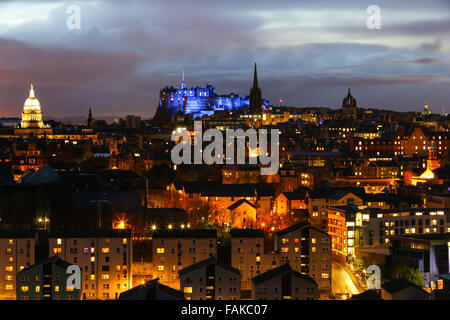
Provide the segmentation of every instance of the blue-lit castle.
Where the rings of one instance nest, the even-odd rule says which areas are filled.
[[[247,107],[249,110],[256,111],[269,105],[268,101],[261,98],[261,91],[258,86],[256,65],[255,63],[254,84],[250,96],[240,96],[231,92],[229,95],[217,95],[216,90],[213,86],[207,85],[203,88],[198,87],[194,88],[187,88],[183,72],[183,78],[180,88],[168,87],[163,88],[160,92],[160,97],[159,106],[155,115],[155,119],[163,114],[167,116],[175,116],[177,113],[192,114],[194,118],[206,115],[212,115],[215,111],[230,110]],[[252,99],[252,95],[260,93],[258,97]],[[249,107],[253,104],[257,104],[257,106]]]

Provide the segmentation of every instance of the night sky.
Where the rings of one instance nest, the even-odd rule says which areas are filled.
[[[179,86],[184,68],[187,87],[213,84],[219,94],[237,93],[241,95],[248,94],[252,83],[253,62],[257,63],[263,96],[276,105],[281,97],[287,105],[339,108],[349,86],[361,107],[372,107],[403,111],[421,111],[426,99],[434,113],[450,112],[450,0],[400,0],[392,1],[370,0],[304,0],[275,1],[215,0],[153,0],[47,1],[0,1],[0,117],[20,116],[31,83],[33,83],[45,116],[61,117],[86,115],[91,104],[95,116],[121,116],[134,113],[145,118],[152,117],[158,103],[159,89],[167,85]],[[373,3],[381,7],[381,30],[368,30],[366,8]],[[81,30],[69,30],[66,26],[69,4],[78,4],[81,10]]]

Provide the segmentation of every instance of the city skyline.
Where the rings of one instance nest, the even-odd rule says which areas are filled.
[[[343,4],[296,2],[288,1],[281,4],[262,1],[257,5],[236,3],[232,5],[199,1],[195,5],[178,2],[169,8],[157,0],[151,3],[135,1],[139,6],[126,6],[117,1],[105,2],[75,1],[81,11],[81,30],[69,30],[66,26],[68,2],[60,1],[5,1],[0,4],[0,116],[7,117],[19,116],[30,83],[35,84],[45,117],[84,116],[92,105],[94,116],[122,116],[135,113],[146,119],[153,117],[157,106],[159,90],[167,85],[179,86],[184,69],[188,88],[210,84],[216,87],[218,94],[249,94],[252,83],[252,65],[258,63],[259,81],[263,96],[276,106],[282,98],[285,105],[339,109],[347,88],[351,87],[359,107],[391,110],[420,112],[427,100],[433,113],[448,112],[450,73],[448,54],[450,50],[449,37],[449,2],[436,0],[428,3],[399,1],[394,4],[380,2],[382,29],[370,31],[366,26],[368,1],[348,1]]]

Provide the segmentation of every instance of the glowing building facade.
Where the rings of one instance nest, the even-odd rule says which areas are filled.
[[[42,113],[39,100],[35,96],[33,85],[31,85],[29,96],[26,100],[24,104],[23,111],[22,115],[21,128],[45,128],[42,118]]]
[[[180,88],[168,87],[163,88],[160,92],[160,98],[159,107],[168,110],[173,117],[179,110],[184,112],[186,114],[193,114],[194,118],[203,116],[204,115],[212,115],[215,111],[228,110],[232,110],[250,105],[250,96],[242,96],[232,93],[228,95],[217,95],[216,90],[213,86],[207,85],[203,88],[199,87],[187,89],[183,74],[183,80]],[[260,99],[263,106],[269,106],[269,101]],[[256,79],[256,64],[254,78]]]

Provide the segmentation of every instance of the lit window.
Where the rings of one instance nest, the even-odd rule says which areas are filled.
[[[55,290],[53,291],[58,292],[59,292],[60,288],[59,290],[59,286],[55,286]]]
[[[157,248],[157,253],[160,254],[164,254],[165,251],[164,248]]]
[[[62,248],[53,248],[54,254],[62,253]]]
[[[184,293],[192,293],[192,287],[184,287]]]
[[[5,284],[5,289],[8,290],[13,290],[13,285],[9,284],[8,284],[6,286]]]
[[[123,244],[127,244],[127,239],[125,237],[123,240]]]
[[[21,286],[21,291],[24,292],[28,292],[29,291],[29,287],[27,286]]]
[[[90,261],[91,259],[91,262],[95,262],[95,257],[91,257]]]
[[[60,245],[61,245],[62,241],[62,239],[57,239],[57,244]]]
[[[102,248],[102,253],[109,253],[110,252],[110,248]]]
[[[95,275],[93,274],[90,275],[90,280],[95,280]]]
[[[103,274],[102,276],[102,280],[109,280],[110,276],[109,278],[109,274]]]
[[[311,242],[313,243],[311,244],[315,244],[316,242],[316,238],[312,238]]]
[[[312,252],[316,252],[316,247],[312,247]]]
[[[158,267],[158,271],[164,271],[164,266],[160,265]]]
[[[40,291],[40,286],[36,286],[35,288],[35,292],[39,293]]]
[[[322,273],[322,278],[324,279],[328,279],[329,278],[329,274],[327,273]]]

